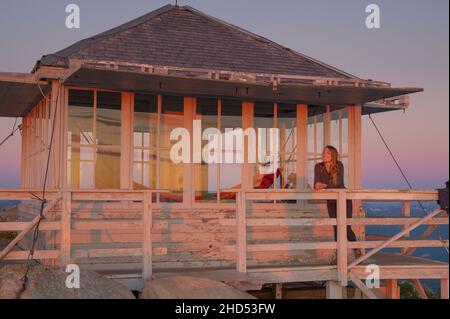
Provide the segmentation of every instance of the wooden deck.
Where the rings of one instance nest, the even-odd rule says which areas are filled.
[[[335,281],[339,281],[337,266],[329,265],[297,266],[289,265],[280,265],[277,267],[252,267],[248,269],[246,273],[241,273],[230,267],[221,267],[206,269],[198,269],[198,268],[155,270],[152,278],[163,278],[173,276],[189,276],[210,279],[224,282],[238,287],[244,290],[259,290],[264,285],[268,284],[289,283]],[[366,266],[375,264],[380,267],[380,280],[399,279],[444,279],[448,278],[449,270],[448,264],[423,258],[394,254],[379,253],[371,257],[360,265],[351,270],[351,274],[362,280],[367,277]],[[108,277],[113,278],[136,289],[142,286],[142,277],[140,273],[136,273],[124,271],[119,272],[103,271],[102,274]]]
[[[374,297],[374,293],[367,289],[363,282],[367,277],[366,266],[376,264],[380,269],[380,279],[387,280],[396,289],[396,279],[441,279],[441,296],[448,299],[448,286],[449,270],[448,264],[410,256],[406,248],[429,247],[448,247],[448,240],[414,239],[409,237],[411,231],[422,225],[448,225],[448,215],[436,210],[422,218],[409,216],[409,205],[404,205],[404,217],[355,218],[347,220],[345,212],[347,200],[374,201],[395,201],[407,203],[414,200],[437,201],[437,191],[365,190],[329,190],[320,192],[287,190],[237,191],[237,200],[227,212],[208,209],[198,213],[188,209],[183,212],[172,211],[174,216],[164,214],[164,209],[151,202],[152,194],[163,191],[133,191],[115,190],[93,191],[66,190],[62,192],[49,190],[44,213],[53,216],[41,222],[40,230],[44,232],[55,232],[59,234],[52,245],[38,248],[34,258],[48,263],[65,265],[82,261],[109,260],[95,265],[98,271],[135,289],[141,289],[144,282],[151,279],[183,274],[228,282],[251,289],[267,284],[326,281],[330,283],[330,291],[336,291],[352,282],[369,297]],[[253,202],[267,201],[300,201],[317,199],[338,201],[338,218],[334,219],[282,212],[254,214],[255,206]],[[259,233],[260,242],[248,242],[257,233],[250,233],[251,227],[261,230],[279,228],[278,236],[293,227],[329,227],[336,225],[338,230],[338,241],[325,241],[311,237],[297,242],[295,238],[264,238],[268,233]],[[19,233],[0,253],[0,258],[9,261],[19,261],[27,258],[28,251],[13,250],[14,246],[25,238],[38,222],[37,217],[27,222],[0,222],[0,232],[15,231]],[[370,225],[400,225],[403,231],[385,240],[348,242],[346,236],[347,225],[359,226]],[[279,257],[306,251],[322,256],[320,252],[332,250],[337,252],[337,265],[330,265],[326,262],[315,263],[303,258],[304,263]],[[120,219],[106,218],[113,213],[101,205],[102,213],[95,213],[96,219],[86,219],[86,213],[95,208],[94,202],[130,203],[123,207]],[[0,199],[13,200],[33,200],[32,190],[0,190]],[[356,247],[365,250],[365,255],[349,263],[347,253]],[[101,239],[103,232],[112,240],[110,244],[103,246],[103,242],[91,243],[93,231],[98,231],[95,236]],[[402,248],[402,254],[383,254],[383,248]],[[196,237],[199,232],[211,243],[207,246]],[[128,264],[119,263],[117,258],[126,258],[133,261]],[[82,205],[86,211],[76,211],[76,205]],[[276,260],[269,263],[260,262],[268,258]],[[131,216],[135,219],[123,219],[123,215]],[[80,232],[88,235],[80,239]],[[259,262],[257,256],[265,256]]]

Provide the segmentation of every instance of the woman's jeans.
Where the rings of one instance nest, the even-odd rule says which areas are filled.
[[[328,213],[330,218],[336,218],[337,216],[337,204],[335,200],[327,200],[327,205]],[[356,236],[351,227],[352,226],[347,226],[347,240],[350,241],[357,241],[357,240]],[[352,202],[351,200],[347,200],[346,205],[347,203],[347,207],[346,212],[347,218],[352,218],[353,207]],[[337,226],[332,227],[334,228],[335,241],[337,241]]]

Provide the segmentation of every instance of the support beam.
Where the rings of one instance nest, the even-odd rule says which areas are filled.
[[[356,286],[360,289],[362,293],[368,297],[370,299],[379,299],[379,297],[369,288],[365,285],[362,281],[350,274],[349,277]]]
[[[395,279],[388,279],[386,282],[386,297],[389,299],[400,299],[400,291],[397,280]]]
[[[152,213],[152,192],[144,192],[143,205],[143,240],[142,246],[143,252],[143,277],[144,283],[151,279],[152,275]]]
[[[17,235],[0,253],[0,260],[4,258],[14,247],[18,242],[24,238],[33,227],[37,224],[40,219],[40,216],[38,215],[30,222],[28,226]],[[57,198],[57,199],[51,202],[44,208],[43,213],[44,216],[60,202],[61,198]]]
[[[329,299],[341,299],[343,298],[343,294],[342,292],[343,288],[339,282],[333,281],[328,281],[326,284],[326,298]]]
[[[415,223],[385,242],[376,248],[367,253],[356,260],[350,265],[349,264],[348,269],[350,269],[357,265],[366,260],[381,250],[385,248],[390,244],[405,235],[405,234],[410,232],[423,224],[424,224],[429,220],[441,213],[441,209],[437,209],[419,221]]]
[[[441,279],[440,283],[441,299],[449,299],[449,278],[443,278],[445,279]]]
[[[273,299],[282,299],[282,283],[275,283],[277,284],[273,284],[272,289],[273,295]]]
[[[420,282],[419,279],[413,279],[413,284],[415,285],[420,297],[423,299],[428,299],[428,297],[425,290],[423,286]]]
[[[245,192],[240,192],[236,194],[236,224],[237,228],[236,247],[236,263],[237,271],[244,273],[247,271],[247,254],[246,231],[246,205]]]
[[[402,215],[405,217],[409,218],[410,216],[410,202],[408,201],[403,201],[402,204]],[[405,249],[402,249],[402,253],[405,254],[406,254],[408,249],[407,248],[403,248]],[[405,234],[405,237],[409,237],[410,235],[409,231],[408,233]],[[404,226],[403,229],[406,229],[407,227],[408,226]]]
[[[60,265],[65,266],[71,263],[71,218],[72,210],[71,206],[72,198],[72,194],[69,192],[63,192],[63,210],[61,214],[61,238],[60,251],[61,249],[60,258]]]
[[[346,202],[347,200],[345,191],[339,191],[339,197],[337,203],[337,257],[338,275],[342,286],[347,286],[348,279],[347,276],[348,253],[347,240],[347,216],[346,212],[347,208]]]
[[[308,106],[305,104],[297,104],[297,145],[295,150],[297,158],[297,190],[302,191],[307,190],[308,178],[308,160],[307,162],[308,154],[308,138],[307,134],[308,128]],[[306,201],[301,201],[301,203],[306,204]]]

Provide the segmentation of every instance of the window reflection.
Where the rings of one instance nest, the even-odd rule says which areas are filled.
[[[96,92],[89,90],[71,90],[69,92],[68,121],[67,179],[68,187],[77,188],[120,188],[120,169],[121,121],[121,93],[109,92]],[[94,101],[96,95],[97,100],[96,107]]]
[[[200,202],[217,202],[217,197],[219,178],[218,180],[219,164],[208,164],[202,161],[202,164],[194,164],[195,201]],[[201,121],[201,130],[202,134],[208,128],[219,128],[219,99],[210,98],[212,99],[204,98],[197,98],[196,103],[196,119]],[[208,143],[208,141],[202,139],[201,146],[202,150]]]
[[[160,198],[162,202],[183,202],[183,176],[184,164],[174,164],[170,157],[170,150],[173,143],[170,139],[170,134],[173,129],[177,128],[184,127],[184,98],[180,96],[162,96],[160,136],[160,141],[161,145],[160,150],[159,186],[161,189],[170,190],[170,193],[161,194]]]
[[[157,164],[157,144],[158,100],[156,95],[144,94],[135,94],[133,141],[134,148],[133,155],[133,189],[157,188],[156,174]]]

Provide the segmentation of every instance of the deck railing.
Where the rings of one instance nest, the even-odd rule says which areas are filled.
[[[73,258],[94,257],[142,256],[142,276],[145,282],[152,277],[152,254],[165,255],[167,250],[163,248],[152,249],[152,202],[153,194],[159,194],[166,191],[160,190],[138,190],[134,191],[118,190],[106,190],[100,191],[96,190],[56,191],[48,190],[46,194],[46,205],[43,212],[44,220],[40,222],[39,229],[43,231],[60,231],[60,242],[59,249],[45,250],[35,250],[33,256],[37,260],[57,260],[61,266],[69,264]],[[72,220],[72,205],[73,201],[120,201],[143,202],[142,221],[87,220],[89,221]],[[72,251],[71,230],[93,230],[116,230],[125,229],[136,232],[142,232],[142,248],[88,249]],[[14,246],[31,231],[40,219],[39,214],[32,221],[22,222],[0,222],[0,232],[20,232],[0,253],[0,259],[11,260],[27,260],[30,251],[13,251]],[[0,200],[17,200],[21,201],[36,200],[40,190],[28,190],[17,189],[13,190],[0,190]],[[57,210],[61,212],[60,221],[46,221],[45,217],[52,210]]]
[[[448,247],[448,240],[406,240],[402,238],[421,225],[448,225],[448,215],[439,218],[441,211],[438,209],[424,217],[411,217],[409,213],[409,201],[438,201],[438,191],[367,190],[330,189],[318,192],[290,190],[254,190],[250,191],[232,190],[226,192],[236,192],[236,219],[221,219],[221,225],[236,227],[236,245],[223,246],[223,251],[236,253],[236,271],[243,273],[247,272],[247,253],[264,251],[317,250],[336,250],[338,277],[342,285],[347,285],[349,271],[383,248],[400,248],[404,250],[414,247]],[[153,206],[152,202],[153,194],[165,192],[161,190],[102,190],[69,190],[59,191],[49,190],[46,194],[47,202],[44,211],[44,216],[52,210],[57,209],[61,214],[60,221],[44,220],[40,223],[40,231],[60,231],[61,235],[59,249],[39,250],[34,251],[34,258],[40,260],[50,259],[59,261],[60,265],[67,265],[73,258],[94,257],[142,256],[142,276],[144,280],[150,279],[153,271],[152,258],[153,254],[164,255],[168,253],[166,248],[152,248],[152,229],[156,227],[152,217]],[[293,201],[296,200],[337,200],[337,218],[247,218],[248,203],[254,201]],[[252,226],[264,227],[279,226],[337,226],[337,241],[261,244],[247,244],[247,228]],[[125,201],[143,202],[142,221],[86,220],[73,220],[72,215],[72,205],[74,201]],[[127,229],[142,233],[142,248],[86,249],[72,251],[71,230],[90,230],[93,229],[110,230]],[[379,217],[347,218],[346,207],[347,200],[368,201],[392,201],[404,203],[404,217]],[[400,225],[404,228],[400,233],[384,241],[367,241],[347,242],[347,225],[357,226],[378,225]],[[22,222],[0,222],[0,232],[19,232],[9,245],[0,252],[0,259],[13,260],[27,259],[30,251],[14,251],[13,247],[31,231],[40,219],[38,215],[32,221]],[[0,200],[35,200],[40,191],[22,189],[0,190]],[[347,258],[348,249],[372,249],[349,265]]]
[[[403,204],[405,216],[401,218],[396,217],[356,218],[348,219],[346,214],[347,200],[394,202],[410,203],[412,201],[438,201],[438,191],[366,190],[329,189],[318,192],[310,191],[303,192],[295,190],[255,190],[251,191],[233,190],[226,190],[236,192],[237,199],[236,204],[236,221],[227,220],[222,223],[229,225],[233,223],[236,227],[236,245],[225,247],[226,251],[236,251],[236,271],[247,273],[247,253],[259,251],[320,250],[337,250],[337,266],[339,280],[343,286],[347,285],[349,271],[356,266],[384,248],[400,248],[404,249],[416,247],[448,247],[449,240],[402,240],[402,238],[421,225],[448,225],[448,217],[437,217],[443,212],[438,208],[426,216],[419,218],[409,216],[409,205]],[[246,217],[248,202],[257,201],[291,201],[294,200],[333,200],[337,202],[337,218],[307,218],[285,219],[255,219]],[[264,226],[268,227],[281,225],[290,226],[337,226],[337,242],[311,242],[280,244],[261,244],[247,245],[247,227],[254,226]],[[403,225],[403,230],[399,233],[384,241],[364,241],[348,242],[347,237],[347,229],[349,225],[353,226],[382,225]],[[349,265],[348,261],[348,249],[372,249]]]

